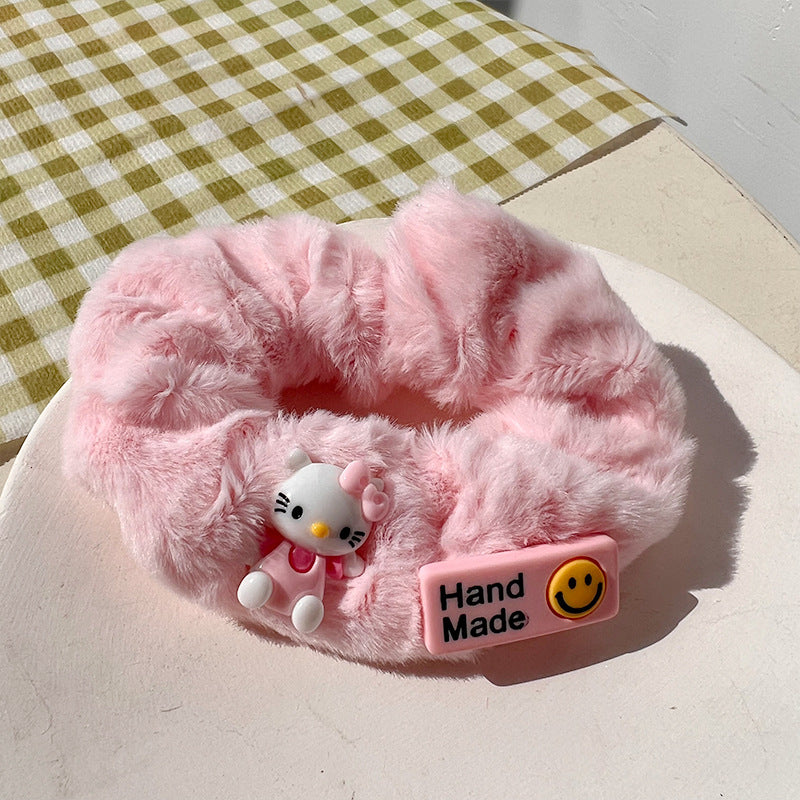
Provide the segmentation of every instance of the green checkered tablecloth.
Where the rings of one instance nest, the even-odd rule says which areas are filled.
[[[66,344],[82,295],[124,246],[142,237],[300,210],[334,221],[389,214],[399,200],[436,176],[450,176],[459,188],[500,201],[529,188],[610,139],[663,113],[594,63],[590,55],[503,18],[478,3],[437,0],[271,0],[20,0],[0,7],[0,442],[22,437],[66,377]]]

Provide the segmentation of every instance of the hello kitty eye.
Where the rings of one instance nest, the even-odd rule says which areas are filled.
[[[339,535],[341,540],[345,540],[349,538],[351,534],[351,530],[349,527],[345,526],[341,531]]]
[[[296,520],[301,518],[303,514],[303,508],[299,505],[292,508],[291,514],[292,518]]]

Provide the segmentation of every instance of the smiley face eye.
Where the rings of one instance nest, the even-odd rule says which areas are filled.
[[[586,586],[590,586],[592,582],[592,575],[587,573],[584,580]]]
[[[574,577],[570,577],[568,581],[569,588],[571,589],[575,589],[577,584],[577,582],[575,578]]]
[[[299,505],[293,507],[291,513],[292,518],[296,520],[301,518],[303,514],[303,508]]]

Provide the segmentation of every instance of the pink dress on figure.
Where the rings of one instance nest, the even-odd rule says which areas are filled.
[[[273,589],[269,599],[265,605],[279,613],[290,615],[297,600],[306,595],[312,595],[322,600],[327,575],[337,579],[343,578],[343,565],[340,557],[323,557],[276,535],[271,542],[273,549],[255,565],[254,570],[260,570],[268,574],[273,582]]]

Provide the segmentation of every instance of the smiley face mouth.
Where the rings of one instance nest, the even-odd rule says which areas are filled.
[[[574,607],[568,604],[564,599],[563,592],[559,590],[555,595],[555,599],[560,608],[565,612],[569,614],[578,615],[583,614],[592,609],[599,601],[603,592],[603,581],[597,583],[596,595],[589,603],[581,607]]]

